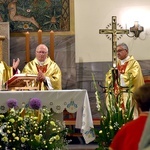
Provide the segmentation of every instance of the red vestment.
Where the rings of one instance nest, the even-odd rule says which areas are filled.
[[[42,66],[38,65],[37,66],[38,73],[40,69],[41,70],[43,74],[44,73],[47,71],[47,65]]]
[[[112,141],[111,145],[109,146],[114,150],[138,150],[138,146],[142,133],[144,129],[145,124],[147,117],[147,116],[140,115],[139,118],[136,119],[127,123],[123,126],[122,127],[117,133]]]

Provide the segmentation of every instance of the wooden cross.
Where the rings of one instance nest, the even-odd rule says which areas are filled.
[[[117,34],[129,34],[129,30],[125,29],[117,29],[117,18],[116,16],[112,16],[112,29],[101,29],[99,30],[99,34],[112,34],[112,64],[113,68],[116,68],[117,64],[117,54],[116,56],[117,52],[116,54],[117,50]]]

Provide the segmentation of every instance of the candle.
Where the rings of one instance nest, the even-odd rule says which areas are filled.
[[[54,32],[52,31],[50,31],[50,57],[53,61],[54,59]]]
[[[38,44],[41,44],[42,42],[42,30],[38,30]]]
[[[5,36],[1,36],[0,34],[0,61],[3,60],[3,47],[2,49],[3,46],[2,41],[5,40]]]
[[[26,32],[26,62],[29,62],[30,60],[30,36],[29,32]]]

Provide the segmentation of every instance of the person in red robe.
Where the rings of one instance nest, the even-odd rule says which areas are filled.
[[[149,112],[150,108],[150,84],[148,83],[140,87],[134,92],[133,96],[136,101],[138,106],[140,110],[140,114],[138,118],[129,122],[122,126],[120,130],[119,129],[117,133],[115,136],[112,141],[111,146],[110,144],[109,150],[138,150],[138,145],[140,141],[145,124],[148,117]]]
[[[142,136],[139,143],[139,149],[137,150],[150,150],[150,110],[149,113],[144,129],[144,130],[142,134]]]

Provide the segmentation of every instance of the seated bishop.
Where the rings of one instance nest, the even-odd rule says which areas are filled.
[[[35,53],[35,58],[26,64],[22,71],[22,73],[37,75],[36,81],[34,86],[38,86],[40,90],[50,90],[55,89],[59,90],[62,89],[61,76],[61,71],[58,65],[53,61],[52,61],[48,55],[48,49],[46,45],[42,44],[41,44],[37,46]]]

